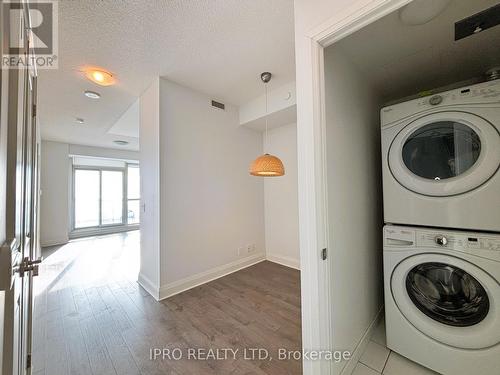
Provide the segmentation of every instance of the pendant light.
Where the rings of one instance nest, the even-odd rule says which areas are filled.
[[[265,100],[266,104],[265,111],[265,128],[264,151],[265,153],[253,161],[250,167],[250,174],[254,176],[265,177],[270,177],[283,176],[285,173],[284,167],[282,161],[277,157],[268,153],[267,154],[268,140],[268,96],[267,83],[271,80],[272,74],[268,72],[263,72],[261,75],[261,79],[264,83],[265,87]]]

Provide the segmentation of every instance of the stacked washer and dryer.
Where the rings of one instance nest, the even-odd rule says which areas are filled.
[[[384,213],[384,280],[387,345],[391,349],[416,362],[445,375],[489,375],[500,374],[500,87],[500,79],[386,107],[381,110]]]

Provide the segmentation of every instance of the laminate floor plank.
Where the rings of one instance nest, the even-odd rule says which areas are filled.
[[[84,339],[81,331],[79,322],[69,319],[63,319],[64,329],[64,334],[65,332],[64,340],[66,344],[66,348],[68,355],[69,374],[76,375],[81,375],[92,374],[90,361]]]
[[[276,359],[278,349],[301,350],[300,271],[265,261],[158,302],[135,282],[139,267],[139,231],[121,234],[77,240],[60,247],[49,249],[39,277],[35,282],[36,293],[34,313],[33,375],[225,375],[302,374],[301,361]],[[264,350],[272,359],[259,357],[253,348]],[[153,350],[160,350],[162,355],[152,360]],[[176,361],[173,357],[173,351],[183,354]]]
[[[131,352],[123,338],[122,335],[116,332],[107,331],[103,333],[104,339],[106,345],[114,367],[117,374],[122,375],[140,375],[140,371],[137,365]]]
[[[116,373],[110,357],[96,322],[94,318],[90,318],[80,322],[84,340],[90,361],[92,373],[96,375],[115,375]]]
[[[64,337],[56,337],[51,339],[47,339],[46,344],[46,351],[44,367],[46,374],[55,375],[68,375],[69,371],[68,364],[69,366],[66,344]],[[33,356],[33,360],[37,357]]]

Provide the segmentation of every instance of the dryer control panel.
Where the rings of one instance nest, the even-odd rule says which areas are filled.
[[[479,85],[446,92],[426,97],[416,103],[418,107],[430,107],[442,104],[453,104],[458,103],[462,104],[466,103],[469,104],[487,102],[489,98],[495,99],[500,97],[500,91],[498,87],[494,85],[488,86]]]
[[[500,80],[494,80],[473,85],[461,88],[433,94],[427,96],[388,106],[381,109],[381,127],[392,126],[394,122],[400,121],[405,118],[427,111],[431,111],[437,108],[447,107],[452,108],[455,106],[480,105],[487,104],[495,106],[500,106]]]

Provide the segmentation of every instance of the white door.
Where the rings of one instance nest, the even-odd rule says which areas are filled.
[[[500,165],[500,136],[496,128],[488,121],[478,116],[469,113],[456,111],[445,111],[424,116],[410,123],[399,132],[390,146],[388,158],[389,168],[395,179],[402,185],[413,192],[430,196],[451,196],[461,194],[472,190],[482,185],[496,173]]]
[[[397,265],[392,274],[390,283],[392,295],[398,308],[405,318],[416,328],[429,337],[439,342],[453,347],[469,349],[481,349],[500,344],[500,285],[492,276],[479,267],[467,261],[453,256],[433,253],[426,253],[409,257]]]
[[[38,157],[37,146],[39,142],[36,117],[36,71],[32,66],[8,71],[8,108],[2,107],[1,111],[7,110],[7,120],[1,124],[7,127],[6,186],[5,242],[2,247],[2,273],[6,268],[10,269],[2,275],[1,287],[5,290],[4,328],[2,370],[4,374],[20,375],[31,374],[31,325],[33,300],[32,289],[32,277],[37,273],[38,253],[38,217],[37,213],[38,189]],[[10,29],[19,28],[21,51],[27,62],[33,56],[29,44],[30,27],[26,4],[23,4],[22,12],[18,12],[20,19],[6,18],[13,23]],[[4,76],[2,71],[2,86]]]

